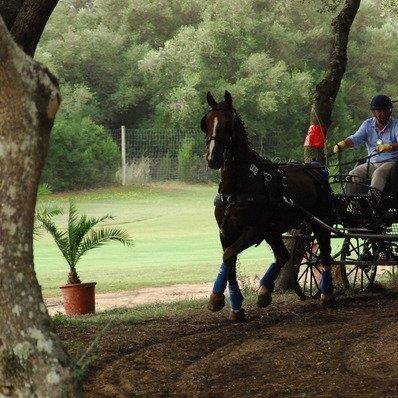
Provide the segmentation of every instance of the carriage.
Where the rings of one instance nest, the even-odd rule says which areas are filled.
[[[375,288],[376,277],[384,278],[388,276],[392,278],[398,277],[398,193],[396,189],[398,174],[398,163],[392,170],[386,185],[382,201],[375,207],[367,193],[370,182],[369,177],[360,182],[352,182],[349,175],[344,171],[344,167],[356,162],[342,163],[339,155],[337,165],[337,172],[329,176],[329,181],[333,189],[332,196],[336,222],[332,225],[322,225],[330,230],[332,241],[332,264],[335,283],[340,292],[368,292]],[[317,240],[307,224],[303,223],[298,230],[292,231],[285,235],[285,240],[294,239],[291,262],[297,284],[296,290],[302,298],[309,297],[315,298],[319,296],[320,290],[319,284],[322,266]],[[356,185],[356,194],[347,192],[347,181],[351,186]],[[373,154],[358,160],[356,165],[369,161]]]

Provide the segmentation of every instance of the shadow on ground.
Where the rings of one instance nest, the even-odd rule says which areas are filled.
[[[100,343],[84,383],[87,397],[175,396],[190,397],[360,397],[398,396],[398,323],[397,318],[398,290],[355,297],[340,297],[334,308],[321,309],[316,301],[308,300],[304,302],[287,300],[281,295],[267,310],[260,310],[254,307],[247,307],[248,322],[241,324],[231,324],[227,319],[227,309],[215,314],[202,310],[191,310],[181,315],[136,322],[120,322],[112,324]],[[92,340],[99,329],[93,326],[72,326],[58,325],[58,330],[72,356],[78,357],[82,347]]]

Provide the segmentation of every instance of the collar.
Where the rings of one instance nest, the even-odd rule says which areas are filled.
[[[387,123],[382,130],[378,130],[377,124],[377,120],[376,117],[373,116],[373,126],[376,132],[378,133],[382,133],[391,125],[393,121],[393,117],[391,115]]]

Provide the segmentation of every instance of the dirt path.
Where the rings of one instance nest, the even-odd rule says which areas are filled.
[[[323,309],[313,299],[302,302],[290,297],[276,297],[273,303],[265,311],[247,305],[247,322],[243,324],[231,324],[228,320],[228,309],[214,314],[202,309],[191,310],[182,316],[170,316],[146,321],[122,322],[112,325],[93,358],[92,367],[84,384],[87,397],[129,397],[133,396],[154,397],[377,397],[398,397],[398,290],[357,297],[340,297],[334,308]],[[94,326],[78,327],[58,325],[58,331],[69,349],[71,356],[79,357],[83,347],[90,343],[98,331]]]
[[[168,302],[192,298],[198,299],[208,297],[211,291],[212,283],[205,283],[201,284],[180,284],[165,286],[150,288],[144,288],[133,291],[118,292],[112,293],[96,293],[96,310],[101,311],[118,307],[133,307],[142,304],[160,302]],[[64,313],[61,297],[44,299],[50,314],[53,315],[59,312]]]

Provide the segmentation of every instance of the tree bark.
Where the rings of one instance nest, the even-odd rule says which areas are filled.
[[[331,24],[332,28],[332,41],[329,56],[329,64],[325,76],[321,82],[316,86],[310,116],[310,125],[320,125],[325,139],[331,123],[331,116],[335,100],[341,85],[341,81],[345,73],[347,62],[347,47],[350,30],[360,5],[360,0],[346,0],[339,14],[333,20]],[[276,289],[281,291],[292,290],[295,288],[294,274],[291,268],[294,265],[288,262],[282,269],[280,274],[276,282]],[[308,163],[314,160],[318,161],[322,164],[325,164],[325,148],[309,146],[304,146],[304,162]],[[295,243],[294,239],[285,240],[285,244],[290,253],[292,254]],[[301,232],[298,230],[292,231],[293,236],[297,236]]]
[[[16,44],[9,33],[2,19],[0,18],[0,194],[0,326],[0,393],[4,396],[33,397],[79,397],[79,389],[74,379],[72,368],[58,338],[54,332],[51,321],[43,301],[40,287],[37,281],[33,264],[33,224],[37,190],[41,171],[47,151],[50,131],[60,102],[57,80],[44,68],[27,56]]]
[[[33,57],[39,41],[48,20],[59,0],[43,0],[39,1],[35,0],[25,0],[16,18],[10,31],[16,43],[20,45],[27,54]]]
[[[332,41],[329,56],[329,64],[324,79],[316,86],[310,117],[310,125],[323,125],[323,132],[326,139],[327,131],[331,123],[331,116],[335,100],[341,85],[341,81],[345,73],[347,62],[347,47],[350,30],[360,5],[360,0],[345,0],[344,4],[339,14],[333,20],[331,24],[332,28]],[[324,148],[316,148],[309,146],[304,146],[304,161],[309,162],[312,160],[316,160],[324,164],[325,160]]]
[[[8,30],[11,30],[12,27],[16,18],[17,18],[19,12],[23,4],[23,0],[0,0],[0,10],[1,16],[2,16]]]
[[[11,33],[16,43],[21,46],[25,53],[33,57],[39,41],[47,22],[59,0],[24,0],[0,0],[0,13],[8,29]]]

